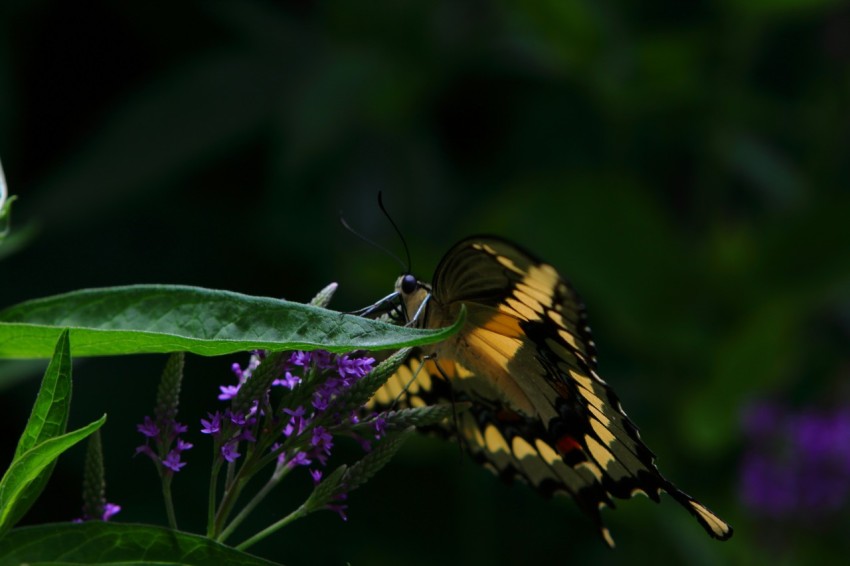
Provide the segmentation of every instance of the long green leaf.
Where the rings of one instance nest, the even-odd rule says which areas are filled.
[[[0,357],[26,358],[47,357],[63,328],[69,328],[74,345],[74,357],[184,351],[210,356],[254,349],[276,350],[321,348],[334,352],[393,349],[442,341],[458,331],[463,321],[461,317],[452,327],[439,330],[412,329],[279,299],[248,296],[232,292],[183,286],[139,285],[85,290],[28,301],[0,312]]]
[[[273,563],[233,549],[203,537],[170,530],[161,527],[94,521],[80,524],[51,524],[15,529],[0,541],[0,564],[40,563],[87,564],[162,564],[244,566],[269,566]]]
[[[26,427],[19,441],[15,454],[15,459],[43,441],[65,433],[70,409],[71,387],[71,360],[69,334],[67,329],[62,331],[56,344],[53,355],[44,376],[31,414]]]
[[[70,409],[71,389],[71,361],[68,331],[64,330],[60,336],[55,348],[54,354],[46,371],[30,417],[20,439],[13,460],[13,464],[24,454],[45,441],[65,433]],[[41,470],[37,476],[25,485],[3,513],[6,517],[4,522],[10,526],[15,524],[23,517],[40,495],[49,479],[55,464],[55,460]]]
[[[28,487],[39,478],[40,474],[54,462],[59,456],[63,452],[88,436],[103,425],[107,419],[105,415],[98,420],[78,430],[42,442],[15,459],[0,482],[0,535],[12,528],[15,518],[14,512],[17,507],[16,503],[22,495],[27,493]]]

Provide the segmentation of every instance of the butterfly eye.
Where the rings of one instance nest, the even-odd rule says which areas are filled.
[[[401,290],[403,294],[411,294],[417,289],[418,283],[417,279],[411,274],[408,274],[403,276],[401,283]]]

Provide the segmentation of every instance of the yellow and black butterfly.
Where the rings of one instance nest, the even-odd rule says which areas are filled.
[[[398,279],[395,293],[385,299],[384,304],[396,301],[396,315],[416,326],[434,328],[452,325],[464,304],[468,313],[465,325],[455,337],[431,347],[413,350],[408,359],[370,401],[375,408],[423,406],[441,402],[469,401],[472,407],[439,427],[444,436],[459,437],[475,459],[508,481],[520,477],[544,495],[569,494],[595,523],[610,546],[614,541],[602,521],[600,507],[614,507],[612,498],[627,499],[641,492],[658,503],[662,490],[668,493],[697,519],[710,535],[723,541],[732,535],[732,528],[700,503],[674,486],[656,469],[653,453],[647,448],[610,386],[597,375],[595,349],[583,304],[571,286],[553,268],[516,245],[492,236],[476,236],[460,241],[441,259],[430,285],[407,273]]]

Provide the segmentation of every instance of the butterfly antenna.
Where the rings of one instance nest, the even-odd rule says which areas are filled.
[[[407,266],[404,273],[412,273],[412,264],[410,251],[405,239],[401,231],[385,207],[382,200],[382,192],[378,191],[378,203],[381,210],[394,228],[402,243],[406,254],[407,262]]]
[[[387,254],[396,261],[397,261],[403,270],[405,266],[401,259],[394,253],[385,247],[368,238],[351,227],[340,212],[339,220],[342,226],[362,241]],[[405,271],[406,274],[409,271]]]

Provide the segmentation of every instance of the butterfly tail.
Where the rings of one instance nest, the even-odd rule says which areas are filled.
[[[610,548],[615,548],[615,543],[612,537],[608,528],[600,520],[597,524],[601,535]]]
[[[664,490],[668,493],[697,519],[709,535],[718,540],[727,540],[732,536],[733,530],[731,526],[720,518],[705,506],[687,494],[677,488],[672,483],[668,482]]]
[[[565,496],[571,496],[578,506],[581,511],[593,522],[604,541],[612,549],[616,547],[615,542],[608,528],[603,521],[601,511],[602,506],[590,505],[585,501],[565,491],[559,491],[554,495]],[[609,501],[608,507],[613,507],[613,502]]]

